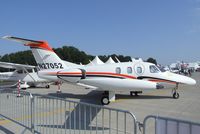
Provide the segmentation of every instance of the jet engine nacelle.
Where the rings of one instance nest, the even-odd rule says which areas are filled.
[[[85,79],[86,75],[85,74],[85,70],[81,69],[66,69],[68,70],[64,70],[57,72],[57,77],[65,81],[75,83],[79,82],[81,79]]]

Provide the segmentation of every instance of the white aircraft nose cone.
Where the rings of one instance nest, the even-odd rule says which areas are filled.
[[[180,75],[181,76],[177,77],[179,79],[180,83],[191,85],[195,85],[196,84],[196,80],[193,79],[189,77]]]
[[[196,84],[196,80],[192,79],[193,78],[188,78],[187,82],[188,82],[189,85],[195,85]]]
[[[173,73],[169,72],[166,72],[165,75],[165,77],[169,80],[184,84],[193,85],[197,84],[196,83],[196,80],[193,79],[189,77],[178,74]]]

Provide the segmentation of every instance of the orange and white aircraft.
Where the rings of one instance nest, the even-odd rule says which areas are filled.
[[[46,41],[38,41],[9,36],[2,37],[4,39],[16,41],[22,43],[31,48],[32,52],[40,70],[38,73],[39,77],[46,79],[57,81],[60,80],[67,82],[73,83],[92,88],[97,90],[101,90],[105,91],[105,93],[101,100],[102,104],[106,105],[115,100],[115,91],[131,91],[131,93],[137,93],[138,89],[144,90],[157,89],[163,88],[163,86],[158,83],[158,81],[174,83],[177,85],[180,83],[192,85],[196,84],[195,80],[191,78],[177,74],[169,73],[166,74],[161,72],[154,64],[148,63],[150,64],[145,64],[138,62],[127,62],[104,64],[82,65],[78,65],[73,63],[61,60],[56,54]],[[179,96],[175,88],[173,95],[174,98],[178,98]]]

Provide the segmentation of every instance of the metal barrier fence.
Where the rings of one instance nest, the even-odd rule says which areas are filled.
[[[32,126],[31,117],[30,117],[32,114],[31,107],[31,103],[30,94],[27,92],[23,92],[23,97],[18,96],[18,92],[16,91],[9,91],[5,90],[7,91],[0,91],[0,116],[1,118],[5,118],[22,126],[26,128],[27,129],[31,130]]]
[[[33,133],[44,134],[53,134],[57,133],[62,134],[137,134],[137,124],[135,116],[131,112],[127,111],[105,107],[86,103],[62,99],[50,96],[38,95],[37,94],[31,95],[30,93],[22,91],[20,93],[22,97],[17,97],[18,93],[15,91],[0,91],[0,116],[18,124],[24,127],[29,130]]]
[[[147,134],[145,133],[151,134],[149,133],[156,134],[199,134],[200,132],[200,124],[198,123],[191,122],[182,120],[174,119],[172,118],[162,117],[150,115],[145,118],[143,124],[143,134]],[[150,125],[148,129],[147,128],[147,123],[150,122]],[[151,122],[153,121],[154,123]]]

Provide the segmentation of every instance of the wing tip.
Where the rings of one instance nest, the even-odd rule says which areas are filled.
[[[11,36],[7,35],[0,38],[4,39],[7,39],[13,37]]]

